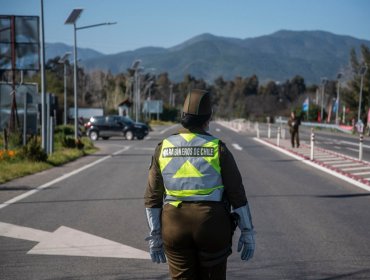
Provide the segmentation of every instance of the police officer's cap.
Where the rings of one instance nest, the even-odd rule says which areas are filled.
[[[191,91],[190,91],[187,96],[185,100],[183,109],[183,113],[188,114],[199,116],[207,116],[211,115],[212,111],[211,100],[209,92],[203,90],[195,89]]]

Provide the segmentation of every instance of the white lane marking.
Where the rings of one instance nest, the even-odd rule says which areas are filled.
[[[335,167],[340,167],[355,166],[361,166],[361,164],[359,163],[347,163],[345,164],[337,164],[332,166]]]
[[[149,259],[149,253],[123,244],[106,239],[87,233],[63,226],[59,227],[56,231],[51,233],[46,231],[0,222],[0,236],[39,242],[26,254],[48,255],[80,256],[95,257],[125,258],[136,259]]]
[[[233,148],[237,150],[243,150],[243,149],[240,145],[236,143],[232,143]]]
[[[4,208],[9,205],[13,204],[42,190],[47,188],[61,181],[79,173],[86,169],[87,169],[104,161],[110,158],[115,155],[117,155],[126,151],[131,147],[127,146],[122,149],[116,152],[111,155],[106,156],[102,158],[84,166],[69,173],[63,175],[36,188],[11,199],[1,204],[0,205],[0,209]]]
[[[334,160],[334,158],[330,160],[325,160],[322,162],[339,163],[347,163],[349,162],[340,158],[335,158]]]
[[[363,170],[370,169],[370,166],[359,166],[357,167],[344,168],[341,170],[346,171],[350,171],[359,170]]]
[[[220,132],[222,130],[218,128],[214,129],[218,132]]]
[[[176,125],[178,124],[174,125],[173,125],[165,129],[158,134],[163,134],[170,130],[171,129],[179,125]]]
[[[336,158],[331,155],[321,155],[319,154],[315,156],[315,158],[326,159],[331,159]]]
[[[370,174],[370,169],[369,171],[365,172],[351,173],[354,175],[366,175]]]
[[[327,173],[341,179],[358,187],[368,191],[370,192],[370,187],[367,185],[348,177],[325,167],[319,165],[307,159],[302,158],[283,149],[274,145],[257,138],[254,138],[254,140],[281,152],[287,155],[300,161],[305,164],[309,165]]]

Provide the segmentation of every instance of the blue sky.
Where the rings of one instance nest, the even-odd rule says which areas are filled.
[[[60,42],[73,45],[73,28],[69,25],[64,25],[65,20],[74,8],[84,8],[83,12],[77,23],[77,27],[105,22],[117,22],[117,25],[104,26],[78,31],[77,37],[78,47],[91,48],[106,54],[116,53],[148,46],[171,47],[202,33],[209,33],[219,36],[241,38],[241,39],[266,35],[282,29],[291,30],[322,30],[341,35],[347,35],[362,39],[370,40],[370,0],[364,0],[155,0],[44,0],[45,32],[45,42]],[[40,0],[0,0],[0,15],[40,15]]]

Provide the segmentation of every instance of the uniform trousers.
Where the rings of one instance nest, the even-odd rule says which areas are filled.
[[[229,214],[224,204],[220,202],[182,202],[178,207],[168,204],[164,205],[162,213],[162,237],[172,279],[193,280],[201,280],[205,279],[220,280],[226,280],[226,274],[227,258],[231,253],[232,235],[231,222]]]

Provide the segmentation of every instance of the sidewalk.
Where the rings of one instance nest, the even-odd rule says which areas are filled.
[[[280,139],[279,146],[277,144],[277,139],[270,138],[253,138],[257,141],[263,144],[267,145],[288,155],[301,160],[305,163],[310,165],[357,186],[370,192],[370,163],[366,161],[361,161],[357,159],[331,151],[316,147],[314,150],[314,159],[310,160],[311,154],[311,146],[303,142],[299,148],[292,148],[289,140],[285,139]]]

